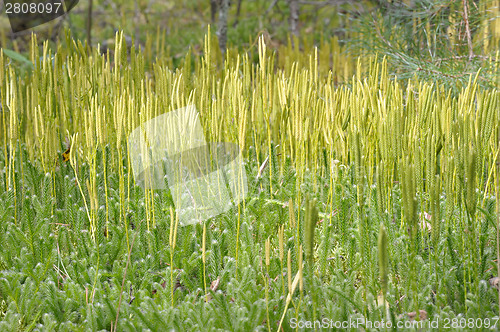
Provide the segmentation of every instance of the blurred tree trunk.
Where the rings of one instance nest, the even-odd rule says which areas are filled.
[[[211,16],[211,23],[214,24],[215,24],[215,18],[217,10],[217,4],[218,0],[210,0]]]
[[[289,24],[289,29],[291,34],[295,36],[299,35],[298,27],[299,11],[299,5],[298,0],[288,0],[289,4],[290,11]],[[293,38],[292,41],[293,43]]]
[[[226,50],[227,36],[228,11],[229,9],[229,0],[220,0],[219,5],[220,5],[219,14],[218,31],[219,47],[221,51],[221,52],[224,56]]]
[[[241,4],[242,0],[238,0],[237,6],[236,17],[236,18],[233,24],[233,27],[236,27],[237,23],[238,25],[240,14],[241,8]]]
[[[88,7],[86,27],[87,31],[87,47],[90,52],[91,48],[91,46],[92,40],[91,42],[92,36],[91,37],[92,22],[93,2],[93,0],[89,0]]]

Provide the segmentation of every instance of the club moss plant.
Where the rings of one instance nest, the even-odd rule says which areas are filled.
[[[258,62],[252,62],[247,54],[226,53],[224,61],[215,57],[213,40],[207,35],[203,55],[173,70],[162,57],[146,65],[144,52],[126,44],[122,34],[117,34],[113,56],[91,51],[68,35],[65,48],[38,47],[34,36],[30,55],[35,69],[20,74],[0,51],[0,244],[0,329],[81,330],[169,329],[182,330],[291,330],[290,319],[314,320],[326,317],[339,322],[362,317],[368,320],[407,320],[410,311],[426,310],[429,319],[498,318],[498,293],[486,283],[497,272],[498,163],[500,130],[500,91],[480,88],[474,75],[459,93],[415,79],[400,82],[389,75],[386,59],[359,59],[351,79],[340,87],[319,49],[307,50],[299,61],[276,63],[276,54],[268,50],[263,39],[258,42]],[[236,143],[243,150],[249,190],[246,200],[229,211],[195,225],[181,226],[170,191],[145,189],[135,185],[126,141],[130,132],[147,120],[187,105],[196,105],[207,141]],[[62,160],[65,138],[71,143],[69,163]],[[388,310],[376,300],[381,291],[387,302]]]

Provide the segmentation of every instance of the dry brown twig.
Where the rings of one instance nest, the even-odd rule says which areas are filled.
[[[471,61],[474,56],[471,34],[469,23],[468,8],[468,4],[467,0],[463,0],[463,13],[465,24],[466,34],[468,47],[469,49],[469,61]]]

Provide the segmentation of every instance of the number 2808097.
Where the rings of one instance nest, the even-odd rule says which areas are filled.
[[[50,2],[44,3],[40,2],[22,3],[14,3],[6,1],[5,6],[6,14],[43,14],[60,13],[60,11],[64,10],[62,7],[62,2],[53,2],[55,3]]]

